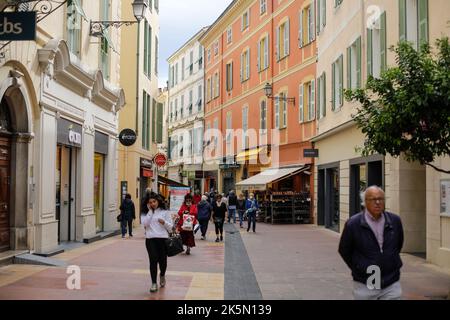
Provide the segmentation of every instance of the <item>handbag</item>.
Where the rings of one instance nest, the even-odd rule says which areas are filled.
[[[174,256],[184,251],[183,246],[182,240],[180,235],[175,233],[173,233],[168,236],[170,237],[165,240],[165,243],[167,251],[167,256],[170,257]]]
[[[193,215],[185,214],[183,216],[183,223],[181,229],[185,231],[193,231],[193,227],[194,217]]]
[[[123,218],[123,217],[122,213],[118,215],[117,218],[117,222],[121,222]]]

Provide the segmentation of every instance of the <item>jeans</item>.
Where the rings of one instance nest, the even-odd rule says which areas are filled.
[[[207,232],[208,227],[209,219],[199,219],[200,229],[202,237],[205,237]]]
[[[249,231],[251,227],[252,222],[253,224],[253,229],[252,227],[253,232],[255,232],[256,224],[256,212],[249,212],[248,215],[248,226],[247,231]]]
[[[228,222],[230,222],[231,218],[233,219],[233,223],[236,223],[236,210],[235,206],[229,206],[228,209]]]
[[[122,237],[124,237],[126,235],[127,231],[127,224],[128,226],[128,232],[131,237],[132,235],[132,224],[133,220],[131,218],[130,220],[122,219],[121,223],[121,227]]]
[[[400,300],[402,295],[402,290],[400,282],[398,281],[387,287],[383,289],[379,289],[370,290],[367,285],[359,282],[354,282],[354,288],[353,293],[355,300]]]
[[[167,239],[159,238],[154,238],[150,239],[146,239],[146,247],[149,258],[150,264],[150,271],[152,283],[157,284],[157,268],[159,263],[160,272],[160,276],[164,276],[167,268],[167,251],[165,241]]]
[[[240,224],[241,228],[243,226],[244,216],[245,210],[238,210]]]

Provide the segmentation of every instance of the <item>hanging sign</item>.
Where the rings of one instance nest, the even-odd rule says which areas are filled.
[[[125,129],[121,131],[119,135],[119,140],[122,145],[127,146],[131,146],[136,142],[137,138],[136,132],[131,129]]]
[[[29,12],[0,12],[0,41],[27,41],[36,39],[36,12],[33,11]]]

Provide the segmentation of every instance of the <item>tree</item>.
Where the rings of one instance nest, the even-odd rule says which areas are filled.
[[[429,166],[440,172],[449,173],[450,172],[436,167],[432,163],[436,157],[450,155],[450,48],[449,39],[445,37],[436,41],[436,50],[432,51],[428,44],[421,45],[419,50],[415,50],[409,42],[401,42],[395,47],[389,49],[395,53],[397,66],[388,69],[382,73],[380,78],[369,77],[365,89],[345,90],[346,100],[360,103],[357,114],[352,116],[358,127],[365,134],[366,140],[361,150],[364,156],[376,153],[384,155],[388,154],[397,157],[403,154],[408,162],[416,161]]]

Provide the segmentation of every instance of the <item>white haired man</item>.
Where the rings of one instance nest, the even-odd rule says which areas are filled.
[[[404,238],[402,225],[400,217],[392,213],[385,211],[385,193],[379,186],[371,186],[361,193],[361,197],[365,210],[350,218],[345,225],[339,244],[339,252],[345,262],[352,271],[354,286],[353,294],[356,300],[397,300],[401,298],[402,292],[400,281],[400,270],[402,263],[400,256]]]

